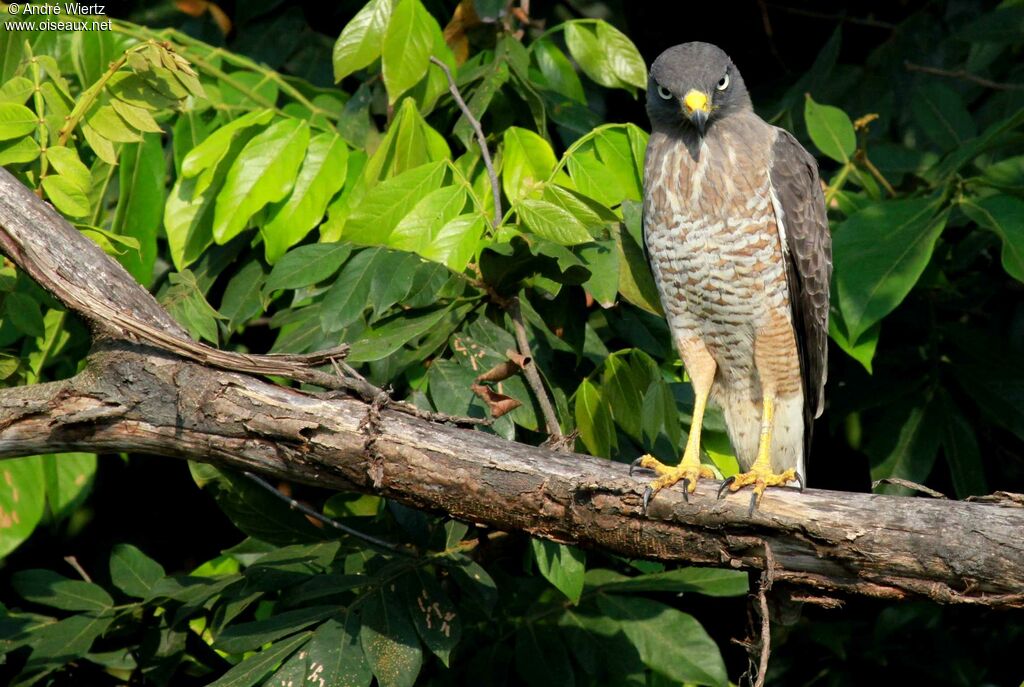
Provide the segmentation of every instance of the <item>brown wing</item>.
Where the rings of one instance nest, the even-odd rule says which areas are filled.
[[[827,348],[830,282],[832,269],[831,240],[825,206],[816,161],[790,133],[777,128],[770,174],[777,219],[784,234],[789,294],[800,358],[804,392],[805,418],[805,456],[809,454],[812,420],[822,414],[824,403],[824,388],[827,376]]]

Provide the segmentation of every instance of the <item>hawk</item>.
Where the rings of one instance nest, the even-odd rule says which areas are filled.
[[[643,221],[645,245],[671,334],[694,388],[695,402],[692,423],[682,461],[672,468],[645,454],[633,464],[656,472],[657,476],[644,492],[644,511],[652,495],[682,480],[685,496],[694,491],[698,480],[715,474],[700,462],[700,436],[705,407],[710,400],[723,408],[729,436],[743,472],[725,481],[718,494],[752,485],[751,513],[767,487],[803,481],[813,422],[822,413],[827,369],[827,341],[831,263],[831,241],[816,161],[789,132],[766,123],[755,113],[741,75],[724,51],[708,43],[692,42],[669,48],[656,59],[650,70],[646,106],[652,127],[645,160]]]

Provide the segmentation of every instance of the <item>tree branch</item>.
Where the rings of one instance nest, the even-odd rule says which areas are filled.
[[[493,435],[435,422],[355,398],[320,395],[274,385],[249,374],[217,369],[132,340],[100,336],[83,372],[70,379],[0,391],[0,458],[65,451],[136,452],[192,459],[322,487],[378,493],[415,507],[447,513],[456,518],[629,556],[750,570],[772,569],[771,578],[808,598],[852,593],[887,599],[923,597],[941,602],[1024,608],[1024,508],[1012,503],[975,503],[795,489],[771,489],[751,517],[744,495],[715,500],[716,482],[702,482],[686,504],[679,490],[665,490],[653,501],[646,517],[640,513],[644,481],[630,478],[624,464],[508,442]],[[19,266],[48,285],[60,278],[59,298],[103,330],[94,301],[117,305],[172,333],[181,331],[123,270],[5,172],[0,172],[0,245]],[[14,231],[33,232],[42,252],[23,250],[30,238],[12,239]],[[96,268],[103,262],[107,282],[98,282]],[[59,274],[44,274],[48,265],[61,265]]]

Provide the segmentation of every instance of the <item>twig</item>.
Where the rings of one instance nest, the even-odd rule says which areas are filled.
[[[1024,90],[1024,84],[997,82],[974,74],[964,69],[949,70],[923,65],[916,64],[905,60],[904,65],[906,70],[968,81],[984,87],[999,90]]]
[[[92,579],[80,564],[75,556],[65,556],[64,561],[70,565],[80,576],[84,581],[92,583]]]
[[[529,362],[523,367],[523,372],[541,408],[551,447],[557,451],[565,452],[571,449],[563,442],[559,441],[563,436],[554,407],[549,397],[537,370],[535,360],[529,342],[518,298],[511,298],[506,301],[506,310],[514,323],[515,335],[519,351]]]
[[[759,659],[757,672],[754,687],[763,687],[767,673],[771,646],[769,612],[767,598],[767,592],[771,590],[774,581],[776,564],[773,552],[766,540],[764,544],[765,557],[763,570],[759,580],[757,597],[758,609],[761,620],[760,628]]]
[[[894,477],[877,480],[872,483],[872,489],[876,489],[879,485],[888,484],[902,487],[914,491],[920,492],[937,499],[944,499],[948,498],[943,493],[921,484],[908,480]]]
[[[494,205],[494,215],[493,226],[497,227],[500,223],[503,215],[500,193],[497,177],[483,131],[479,120],[474,117],[461,95],[448,66],[436,57],[431,56],[430,61],[441,69],[444,73],[448,82],[449,88],[454,100],[473,129],[480,148],[483,160],[490,179]]]
[[[753,687],[764,687],[770,654],[770,626],[769,613],[766,592],[770,585],[766,578],[770,575],[766,569],[761,576],[757,598],[761,618],[760,639],[760,656],[756,679]]]
[[[877,167],[872,163],[863,148],[856,153],[856,158],[868,171],[885,189],[891,198],[896,196],[896,192],[894,188]]]
[[[868,18],[851,17],[843,14],[831,14],[819,12],[773,3],[765,3],[769,7],[790,14],[824,20],[832,22],[836,21],[882,29],[893,31],[897,28],[897,25],[868,17]]]
[[[307,516],[365,542],[376,548],[381,549],[388,553],[392,553],[410,557],[416,556],[406,548],[361,532],[338,521],[328,517],[292,498],[283,493],[267,481],[251,472],[243,472],[242,474],[258,485],[276,496],[289,505],[289,507],[302,513]]]

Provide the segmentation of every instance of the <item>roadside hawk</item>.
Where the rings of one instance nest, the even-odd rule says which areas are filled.
[[[722,407],[729,435],[742,472],[724,482],[718,494],[752,484],[751,513],[767,487],[797,481],[802,489],[813,421],[822,412],[827,368],[827,341],[831,263],[831,241],[816,161],[789,132],[766,123],[755,113],[741,75],[726,53],[712,44],[693,42],[669,48],[656,59],[650,70],[646,107],[653,129],[646,152],[644,180],[644,241],[671,333],[693,386],[695,401],[692,424],[683,457],[678,467],[668,467],[647,454],[633,464],[658,473],[644,494],[644,510],[655,492],[683,480],[685,495],[694,491],[698,478],[714,476],[700,461],[700,435],[707,401]]]

